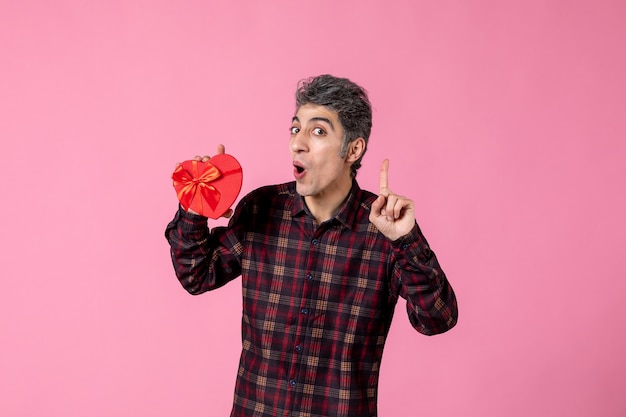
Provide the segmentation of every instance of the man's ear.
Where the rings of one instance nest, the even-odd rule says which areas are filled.
[[[365,150],[365,145],[366,147],[365,141],[362,137],[358,137],[352,141],[349,145],[348,150],[346,157],[346,162],[356,162],[363,154]]]

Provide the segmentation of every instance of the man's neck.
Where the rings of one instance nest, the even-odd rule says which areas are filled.
[[[352,177],[350,180],[342,183],[342,185],[331,193],[326,193],[322,195],[312,196],[305,196],[304,199],[309,210],[315,219],[318,225],[336,216],[349,194],[352,187]]]

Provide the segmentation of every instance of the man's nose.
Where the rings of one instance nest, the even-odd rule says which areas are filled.
[[[306,148],[306,138],[304,133],[302,130],[297,133],[296,134],[291,136],[290,143],[290,147],[292,152],[297,152],[304,151]]]

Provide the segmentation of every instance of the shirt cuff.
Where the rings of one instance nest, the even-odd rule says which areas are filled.
[[[208,218],[200,215],[188,212],[181,206],[179,204],[179,209],[176,215],[176,219],[180,226],[183,231],[194,231],[200,228],[206,228]]]
[[[430,258],[431,251],[427,243],[423,238],[419,227],[416,222],[411,231],[407,234],[399,238],[391,243],[393,248],[401,254],[405,258],[410,258],[416,255],[420,258]]]

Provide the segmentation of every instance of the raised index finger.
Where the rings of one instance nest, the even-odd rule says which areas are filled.
[[[383,160],[382,165],[380,171],[380,179],[379,181],[380,185],[380,194],[384,194],[388,193],[388,175],[389,161],[390,160],[387,159]]]

